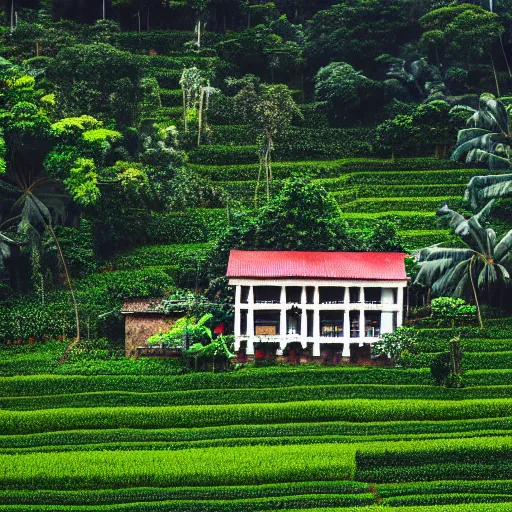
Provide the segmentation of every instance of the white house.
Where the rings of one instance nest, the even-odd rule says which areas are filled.
[[[305,348],[311,342],[314,357],[319,357],[324,344],[343,344],[343,357],[349,357],[351,344],[359,347],[377,341],[382,334],[391,332],[402,324],[404,288],[408,285],[404,261],[405,253],[345,252],[257,251],[231,250],[227,272],[229,284],[235,288],[235,319],[234,330],[236,351],[245,344],[247,356],[254,355],[254,343],[279,343],[276,355],[280,355],[289,343],[298,342]]]

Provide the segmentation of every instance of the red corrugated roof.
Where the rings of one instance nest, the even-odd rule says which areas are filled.
[[[284,278],[301,277],[325,279],[353,279],[376,280],[407,280],[404,261],[406,254],[400,253],[356,252],[318,252],[296,251],[251,251],[231,250],[226,277],[275,278]]]

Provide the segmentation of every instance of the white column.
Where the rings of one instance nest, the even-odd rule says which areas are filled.
[[[344,316],[343,333],[343,337],[349,339],[350,337],[350,312],[347,305],[345,310],[344,311]]]
[[[343,344],[342,358],[343,357],[350,357],[350,344],[351,343],[347,342]]]
[[[344,298],[344,302],[345,304],[349,304],[350,302],[350,290],[348,286],[345,287]]]
[[[284,336],[287,335],[286,311],[286,310],[285,306],[281,306],[280,317],[280,336]]]
[[[241,336],[241,310],[240,306],[241,300],[241,285],[236,285],[235,292],[235,312],[234,325],[235,345],[236,349],[236,337]]]
[[[404,293],[404,289],[403,287],[399,287],[397,291],[397,302],[398,306],[397,319],[397,327],[398,327],[402,326],[403,322],[403,309]]]
[[[246,356],[247,355],[254,355],[254,341],[253,339],[249,339],[247,342]]]
[[[318,342],[314,342],[313,345],[313,357],[319,357],[320,355],[320,343]]]
[[[254,337],[254,290],[252,284],[249,288],[248,297],[248,304],[247,327],[247,337]]]
[[[380,332],[382,336],[382,334],[391,333],[393,330],[393,312],[382,312],[381,315],[381,321]]]
[[[381,304],[394,304],[394,289],[392,288],[381,288]]]
[[[319,287],[315,285],[314,294],[314,303],[313,326],[313,337],[316,338],[320,336],[320,321],[319,304],[320,300],[319,291]]]
[[[301,296],[301,304],[303,304],[303,305],[307,303],[307,298],[306,287],[304,286],[302,287]]]
[[[364,304],[365,302],[365,294],[364,287],[360,287],[360,297],[359,299],[361,304]]]
[[[304,306],[301,311],[301,324],[300,328],[301,336],[305,341],[307,337],[307,310]]]

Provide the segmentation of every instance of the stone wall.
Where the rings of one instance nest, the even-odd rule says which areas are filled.
[[[125,352],[127,357],[133,357],[136,353],[136,348],[140,346],[145,346],[149,337],[158,333],[168,331],[176,321],[176,317],[171,317],[167,315],[151,313],[153,314],[135,313],[137,314],[127,314],[125,317]]]

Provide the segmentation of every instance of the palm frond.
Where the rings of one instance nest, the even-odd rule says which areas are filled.
[[[498,243],[495,248],[494,255],[496,261],[501,262],[511,257],[512,255],[511,251],[512,249],[512,230],[510,230]]]
[[[484,105],[485,111],[491,115],[500,131],[503,133],[508,133],[508,115],[505,107],[502,102],[498,100],[492,95],[487,93],[480,96],[480,103]]]
[[[483,160],[485,153],[491,153],[492,148],[499,143],[507,143],[507,139],[501,133],[489,132],[483,135],[470,139],[458,144],[451,156],[451,160],[459,160],[464,155],[466,155],[466,162],[478,161],[486,161]],[[482,150],[484,153],[480,153],[472,150]],[[475,159],[480,158],[480,160]]]
[[[487,287],[489,288],[496,284],[498,280],[498,276],[494,265],[486,263],[479,274],[478,281],[478,287],[481,288]]]
[[[479,138],[489,133],[489,130],[481,128],[469,128],[465,129],[459,130],[457,138],[457,145],[461,144],[468,141],[472,139]]]
[[[437,296],[451,296],[455,295],[455,290],[460,289],[459,283],[467,273],[470,262],[469,259],[461,262],[443,273],[432,285],[432,293]]]
[[[464,199],[469,202],[471,208],[475,210],[478,206],[481,200],[497,198],[505,196],[512,193],[512,174],[503,174],[505,175],[476,176],[471,179],[465,191]]]

